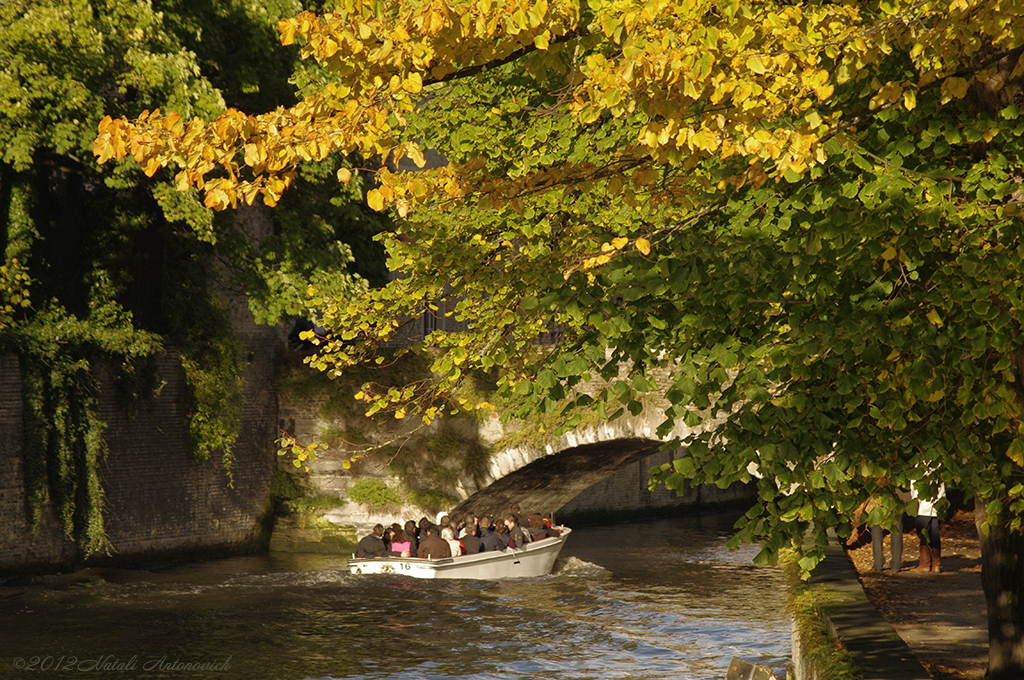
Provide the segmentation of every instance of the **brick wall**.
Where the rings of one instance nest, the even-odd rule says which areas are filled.
[[[106,423],[105,438],[110,451],[101,465],[100,476],[105,495],[104,522],[111,549],[110,555],[94,555],[87,564],[128,564],[168,556],[201,555],[263,547],[269,539],[270,485],[276,464],[277,408],[273,377],[274,355],[282,343],[279,331],[251,326],[240,334],[246,351],[243,427],[235,448],[232,489],[219,456],[199,465],[189,455],[182,405],[184,377],[173,348],[158,358],[160,376],[166,383],[154,403],[141,402],[135,416],[129,419],[116,402],[111,382],[112,366],[97,368],[102,387],[99,403],[99,418]],[[18,358],[14,355],[0,356],[0,573],[64,569],[84,564],[73,544],[64,537],[49,512],[35,533],[27,525],[23,472],[21,379]]]

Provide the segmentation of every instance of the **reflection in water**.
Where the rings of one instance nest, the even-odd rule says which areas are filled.
[[[431,678],[581,680],[595,678],[724,678],[729,658],[735,655],[768,665],[783,677],[790,644],[782,578],[776,570],[752,567],[753,549],[730,552],[724,546],[732,518],[719,515],[577,529],[564,548],[558,573],[544,578],[488,582],[414,579],[401,576],[351,576],[342,557],[275,554],[197,563],[157,573],[110,570],[87,570],[75,580],[49,579],[48,584],[0,588],[0,677],[81,678],[86,671],[103,678],[230,678],[286,680],[310,678],[368,679]]]

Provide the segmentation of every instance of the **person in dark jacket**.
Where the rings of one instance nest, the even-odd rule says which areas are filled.
[[[561,534],[548,523],[543,516],[536,514],[532,514],[528,518],[529,529],[532,541],[542,540],[549,537],[556,537]]]
[[[504,551],[507,545],[507,541],[503,540],[503,537],[491,525],[491,520],[489,516],[480,517],[481,527],[480,531],[481,537],[481,551],[489,551],[493,550]]]
[[[481,552],[482,546],[482,541],[477,535],[477,528],[475,524],[467,523],[464,528],[463,536],[459,539],[463,546],[464,554],[475,554]]]
[[[388,551],[383,540],[384,528],[381,524],[377,524],[373,529],[372,533],[366,536],[362,539],[358,543],[355,555],[358,558],[382,558],[388,556]]]
[[[504,519],[504,524],[508,530],[507,540],[509,548],[518,549],[524,547],[529,541],[523,529],[517,522],[513,514],[507,514]]]
[[[421,540],[417,552],[417,557],[421,558],[438,559],[451,557],[451,550],[448,542],[441,538],[439,535],[437,527],[431,525],[426,528],[426,537]]]
[[[517,525],[522,526],[523,524],[523,520],[521,512],[521,506],[517,503],[513,503],[510,508],[509,514],[513,516],[514,520]]]

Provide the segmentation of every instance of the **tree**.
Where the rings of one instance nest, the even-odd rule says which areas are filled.
[[[234,110],[209,123],[151,112],[134,120],[105,117],[93,149],[101,161],[132,154],[147,174],[174,165],[179,188],[199,187],[211,209],[280,199],[301,163],[341,149],[382,160],[369,206],[392,210],[401,220],[385,239],[395,280],[353,301],[310,290],[331,336],[311,363],[333,374],[376,355],[405,318],[443,300],[471,325],[465,334],[433,333],[435,383],[361,394],[371,412],[390,410],[397,417],[435,418],[439,394],[449,392],[473,367],[494,371],[501,387],[526,399],[526,408],[561,411],[568,429],[590,408],[609,418],[644,409],[642,396],[656,389],[668,395],[663,436],[681,422],[696,428],[684,457],[653,473],[653,483],[752,481],[761,499],[738,524],[736,539],[760,542],[762,562],[811,533],[817,541],[800,563],[809,570],[820,557],[827,528],[848,536],[851,512],[873,493],[882,500],[869,521],[893,525],[904,510],[917,511],[895,494],[911,482],[933,491],[940,481],[977,497],[991,638],[989,678],[1013,678],[1024,673],[1024,331],[1021,84],[1024,73],[1024,8],[1008,0],[821,2],[662,1],[381,3],[347,0],[334,14],[303,14],[279,24],[280,37],[331,72],[292,107],[253,117]],[[417,173],[393,170],[404,157],[422,167],[424,148],[438,149],[450,163]],[[541,350],[532,339],[551,328],[561,332],[561,344]],[[610,386],[594,396],[577,391],[581,383],[600,376]]]
[[[364,277],[381,276],[364,245],[387,219],[366,207],[356,181],[345,194],[323,191],[349,159],[334,157],[304,169],[302,204],[278,211],[274,231],[258,248],[230,215],[215,216],[192,192],[178,192],[167,174],[146,177],[135,164],[101,167],[90,154],[96,126],[105,113],[134,116],[155,104],[212,119],[237,102],[264,111],[294,100],[295,55],[277,45],[276,21],[308,7],[298,0],[224,2],[39,0],[0,3],[0,226],[4,251],[0,269],[0,349],[19,354],[25,397],[25,470],[30,519],[37,523],[47,502],[53,504],[65,532],[87,553],[105,545],[99,463],[103,453],[103,424],[96,415],[96,360],[111,359],[121,397],[141,398],[160,384],[148,359],[168,343],[176,345],[189,388],[186,409],[194,457],[201,461],[219,453],[226,466],[241,425],[243,355],[211,272],[210,259],[216,255],[227,261],[238,289],[248,292],[257,320],[274,325],[289,317],[309,315],[306,285],[328,274],[335,294],[353,294],[368,287]],[[271,50],[259,65],[234,61],[239,49]],[[304,66],[300,77],[316,77],[316,66]],[[316,233],[307,227],[316,218]]]

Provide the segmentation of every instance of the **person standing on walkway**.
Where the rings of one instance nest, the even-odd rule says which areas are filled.
[[[944,484],[940,482],[934,498],[922,498],[919,490],[912,481],[910,485],[911,496],[919,501],[918,512],[915,521],[916,532],[920,542],[920,556],[918,566],[910,570],[916,572],[939,572],[941,559],[940,526],[936,506],[937,502],[945,496]]]

